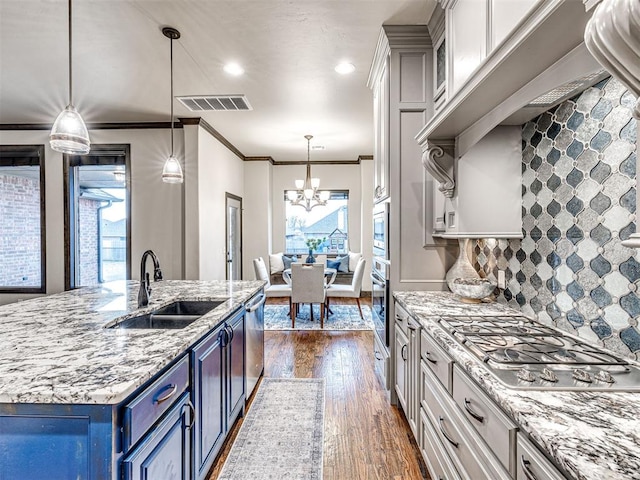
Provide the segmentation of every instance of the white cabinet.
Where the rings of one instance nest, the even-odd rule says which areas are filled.
[[[389,151],[388,147],[389,127],[389,58],[387,55],[373,84],[374,105],[374,202],[378,202],[388,198],[389,194],[388,184],[389,172]]]
[[[396,303],[395,308],[395,331],[396,341],[395,345],[396,383],[395,388],[398,399],[413,433],[415,437],[419,439],[419,429],[420,421],[419,417],[420,355],[420,330],[419,323],[408,314],[401,306]]]
[[[497,126],[464,155],[453,161],[451,148],[435,158],[425,158],[423,162],[430,175],[436,175],[440,173],[434,165],[448,171],[448,176],[433,180],[440,188],[433,188],[432,203],[426,208],[432,208],[434,221],[429,227],[433,230],[428,233],[445,238],[522,238],[521,185],[521,128],[517,126]],[[430,157],[432,153],[427,151],[426,156]]]
[[[522,433],[518,433],[517,440],[517,471],[516,480],[565,480],[565,478],[556,468],[538,449],[535,445],[526,438]]]

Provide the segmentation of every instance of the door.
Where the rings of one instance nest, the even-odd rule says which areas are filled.
[[[398,399],[407,417],[409,413],[407,409],[407,387],[408,357],[409,340],[402,330],[396,325],[395,328],[395,373],[396,385],[395,389],[398,397]]]
[[[109,281],[130,279],[130,175],[130,164],[129,145],[92,145],[90,153],[84,156],[74,155],[65,155],[64,171],[65,209],[65,286],[67,290],[87,286],[94,286]]]
[[[225,351],[223,344],[226,338],[223,325],[213,332],[193,350],[194,385],[193,400],[196,412],[196,428],[194,429],[195,477],[199,479],[205,478],[225,437],[224,394],[224,385],[225,377],[223,367],[223,358]]]
[[[242,198],[226,192],[226,257],[227,263],[226,276],[227,280],[241,280],[242,276]]]

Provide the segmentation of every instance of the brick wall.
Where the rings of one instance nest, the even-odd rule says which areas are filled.
[[[101,202],[84,198],[80,198],[78,204],[79,235],[77,240],[79,249],[79,263],[78,268],[80,285],[85,286],[96,285],[98,281],[98,208]]]
[[[41,242],[40,219],[40,188],[39,179],[34,179],[4,174],[0,174],[0,287],[36,287],[41,285]]]

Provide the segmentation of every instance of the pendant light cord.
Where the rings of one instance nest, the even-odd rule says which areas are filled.
[[[174,126],[173,95],[173,38],[170,39],[170,98],[171,106],[170,104],[171,120],[171,156],[175,155],[174,154]]]
[[[68,74],[69,78],[69,104],[73,106],[72,93],[72,0],[69,0],[68,3],[68,46],[69,62],[68,60],[69,70]]]

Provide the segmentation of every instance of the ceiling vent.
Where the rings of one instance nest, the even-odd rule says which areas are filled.
[[[182,104],[192,112],[211,111],[248,111],[253,109],[244,95],[207,95],[205,96],[183,96],[177,97]]]

